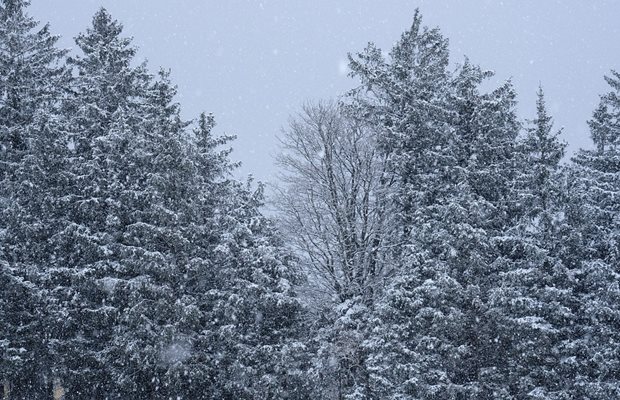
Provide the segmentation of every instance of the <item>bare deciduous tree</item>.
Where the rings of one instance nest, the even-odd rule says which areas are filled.
[[[299,252],[308,275],[313,299],[344,301],[353,297],[362,297],[364,302],[371,302],[378,283],[387,270],[384,248],[388,214],[384,197],[386,189],[389,185],[385,160],[377,148],[375,131],[350,115],[340,106],[330,101],[305,105],[297,116],[291,119],[281,138],[281,151],[277,160],[283,171],[282,183],[276,202],[282,216],[282,226],[293,244]]]

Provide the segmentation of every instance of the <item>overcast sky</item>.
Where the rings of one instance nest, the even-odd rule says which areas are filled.
[[[255,1],[213,0],[33,0],[29,13],[42,22],[51,22],[51,31],[62,36],[61,46],[74,48],[73,38],[90,24],[92,16],[101,5],[124,24],[126,34],[134,37],[141,59],[148,59],[151,71],[156,71],[160,66],[172,69],[172,78],[179,88],[179,98],[186,118],[193,118],[202,110],[215,113],[219,131],[238,135],[233,157],[243,162],[242,174],[252,173],[261,180],[274,180],[273,156],[277,150],[276,135],[304,101],[336,97],[355,85],[355,81],[346,76],[346,53],[361,51],[370,40],[386,51],[410,25],[416,7],[420,8],[426,25],[439,26],[450,41],[452,63],[462,62],[464,55],[484,68],[494,70],[499,81],[512,78],[519,95],[519,115],[523,118],[533,117],[536,88],[541,81],[546,91],[548,104],[558,127],[565,126],[564,135],[570,151],[590,145],[586,122],[598,100],[598,95],[608,90],[602,76],[612,69],[620,69],[619,39],[620,1],[588,0],[473,0],[467,1],[415,0],[314,0],[310,1],[274,0]]]

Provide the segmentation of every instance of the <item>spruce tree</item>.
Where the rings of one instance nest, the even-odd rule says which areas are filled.
[[[577,264],[575,271],[578,282],[574,289],[580,297],[579,319],[575,332],[577,336],[576,347],[576,358],[578,373],[573,385],[578,396],[599,399],[618,397],[620,388],[620,335],[620,313],[620,289],[619,285],[620,243],[620,138],[620,73],[613,71],[605,78],[611,90],[602,97],[589,123],[591,136],[595,146],[593,150],[580,150],[573,158],[574,167],[571,174],[571,201],[567,214],[572,228],[579,234],[565,256],[568,262]]]
[[[364,115],[369,115],[385,131],[383,149],[391,159],[396,180],[396,203],[401,216],[399,229],[402,233],[399,274],[393,279],[383,299],[377,307],[376,327],[366,345],[369,352],[374,395],[383,398],[464,398],[508,394],[503,382],[507,372],[502,364],[501,343],[495,340],[498,321],[488,302],[500,268],[497,262],[499,251],[495,241],[507,224],[515,155],[514,144],[519,128],[514,111],[515,95],[511,85],[507,83],[488,93],[481,93],[480,86],[490,75],[467,61],[453,75],[446,71],[448,61],[447,42],[436,29],[421,28],[420,15],[416,15],[413,27],[392,50],[390,63],[384,62],[378,49],[352,63],[353,73],[361,76],[363,90],[370,94],[354,102]]]
[[[175,88],[170,84],[167,72],[161,72],[159,80],[153,82],[146,93],[144,114],[139,125],[128,129],[127,148],[114,163],[118,165],[113,181],[119,188],[116,198],[119,204],[111,225],[113,230],[119,230],[112,248],[119,257],[119,269],[108,272],[103,283],[110,283],[108,306],[118,309],[119,316],[107,365],[114,365],[115,369],[113,373],[121,394],[132,393],[137,398],[151,398],[165,395],[166,388],[162,381],[169,368],[177,361],[168,349],[178,346],[183,349],[191,332],[184,331],[181,325],[185,312],[193,303],[191,296],[185,296],[185,278],[188,271],[192,244],[186,234],[190,216],[192,164],[187,155],[187,145],[184,135],[185,124],[179,116],[179,106],[174,102]],[[117,156],[113,150],[109,157]]]
[[[98,397],[139,399],[212,396],[216,397],[271,398],[288,396],[288,386],[301,379],[283,366],[298,356],[294,339],[302,310],[288,281],[296,279],[291,258],[268,219],[260,214],[261,197],[231,179],[227,174],[235,165],[228,160],[229,151],[216,149],[230,139],[211,136],[213,120],[202,115],[192,136],[174,99],[176,92],[165,71],[155,80],[146,70],[146,65],[133,66],[134,51],[129,40],[122,37],[122,27],[102,9],[93,17],[93,26],[76,39],[84,54],[70,60],[77,70],[75,97],[68,100],[66,125],[71,137],[69,203],[66,210],[71,222],[54,243],[62,250],[68,279],[61,295],[69,310],[62,326],[63,381],[69,398]]]
[[[126,204],[127,192],[135,187],[132,172],[139,169],[132,156],[146,118],[145,97],[151,80],[144,65],[132,66],[135,50],[128,39],[121,37],[122,27],[103,8],[95,14],[91,28],[76,38],[76,42],[83,54],[69,59],[77,72],[72,96],[66,101],[64,125],[69,136],[71,153],[68,158],[70,181],[65,190],[68,201],[65,210],[70,222],[54,242],[64,269],[57,278],[65,283],[59,300],[67,307],[67,315],[62,322],[62,336],[59,340],[63,357],[63,378],[70,398],[111,396],[112,368],[106,363],[117,326],[124,310],[120,296],[115,297],[114,290],[121,281],[135,277],[135,271],[124,260],[127,256],[123,242],[125,227],[134,221],[130,219],[135,204]]]
[[[63,65],[66,51],[55,48],[58,37],[51,34],[48,25],[39,28],[39,23],[27,14],[26,10],[30,3],[26,0],[3,0],[0,7],[0,91],[3,100],[0,109],[0,181],[10,180],[12,171],[28,149],[30,140],[26,127],[32,123],[37,110],[56,103],[62,92],[67,72]]]
[[[411,244],[411,234],[419,214],[414,213],[421,205],[433,203],[441,190],[436,183],[444,179],[445,168],[451,161],[439,150],[448,144],[450,131],[447,122],[451,115],[447,102],[449,83],[447,41],[438,30],[423,27],[420,14],[416,12],[411,28],[403,34],[386,59],[378,48],[371,43],[364,51],[356,56],[350,56],[350,66],[353,75],[361,80],[360,88],[350,93],[351,109],[362,119],[377,130],[379,148],[387,160],[387,179],[394,182],[386,195],[393,204],[384,205],[395,214],[391,236],[388,240],[394,250],[396,276],[411,269],[404,260]],[[402,388],[398,387],[413,365],[398,355],[406,342],[410,326],[408,321],[390,317],[382,312],[383,302],[375,306],[380,316],[377,327],[371,336],[364,341],[368,360],[363,363],[369,374],[369,384],[351,388],[350,392],[343,394],[354,398],[386,397],[400,392]],[[360,319],[356,312],[344,308],[350,320],[368,323],[370,316]],[[368,332],[372,325],[361,330]],[[393,337],[385,337],[391,330]]]
[[[210,308],[206,317],[209,322],[209,334],[203,343],[209,347],[213,361],[211,365],[215,370],[214,384],[209,391],[211,398],[269,399],[274,398],[304,398],[303,381],[300,368],[295,366],[299,361],[301,307],[293,290],[297,277],[293,258],[284,247],[272,223],[260,213],[259,208],[262,203],[262,187],[255,191],[247,185],[235,184],[230,193],[233,197],[223,204],[225,212],[217,219],[222,228],[219,242],[214,251],[215,286],[206,293]]]
[[[63,63],[66,52],[56,48],[57,37],[50,34],[48,25],[42,26],[26,13],[29,1],[7,0],[0,3],[0,128],[0,274],[3,280],[0,311],[3,317],[0,327],[3,344],[0,359],[3,379],[12,398],[46,398],[53,376],[47,347],[54,306],[44,288],[53,259],[48,247],[48,241],[58,227],[58,192],[53,189],[61,178],[53,172],[62,165],[63,142],[55,128],[59,103],[68,88],[69,75]]]
[[[196,301],[195,322],[199,328],[195,330],[192,354],[186,362],[192,381],[183,383],[183,377],[178,380],[187,396],[199,395],[214,399],[225,398],[261,399],[280,398],[301,399],[309,396],[304,371],[307,367],[301,339],[303,309],[293,289],[299,278],[294,258],[286,248],[272,222],[260,212],[263,201],[263,188],[252,189],[251,182],[243,184],[231,178],[230,172],[239,164],[229,161],[230,149],[219,149],[234,137],[226,135],[217,137],[213,135],[214,118],[201,113],[193,137],[192,150],[195,173],[193,223],[190,227],[191,241],[197,246],[193,249],[186,289]]]
[[[400,40],[391,50],[389,60],[385,59],[381,51],[372,43],[362,52],[354,56],[349,55],[352,75],[360,80],[360,87],[349,93],[353,108],[359,117],[381,130],[378,141],[390,164],[390,170],[400,170],[395,175],[401,182],[389,196],[399,205],[396,211],[400,219],[401,234],[407,236],[411,226],[411,219],[416,202],[433,202],[434,191],[424,188],[433,187],[434,173],[441,173],[443,165],[450,161],[441,159],[442,155],[436,149],[445,147],[449,138],[447,121],[451,113],[446,104],[449,76],[447,69],[449,60],[448,42],[437,29],[423,27],[420,12],[416,11],[411,28],[402,35]]]
[[[514,213],[513,221],[499,241],[502,254],[501,263],[504,267],[491,297],[491,303],[499,321],[498,337],[504,342],[503,351],[504,362],[509,370],[506,382],[510,394],[516,398],[531,396],[551,398],[564,398],[569,394],[565,382],[570,375],[570,367],[566,361],[571,357],[572,335],[575,318],[575,300],[571,293],[574,282],[570,269],[565,266],[561,259],[562,236],[568,232],[564,218],[564,193],[563,173],[560,163],[564,154],[565,144],[559,140],[560,131],[553,132],[552,120],[546,109],[543,92],[541,87],[537,93],[536,118],[531,121],[518,145],[518,167],[514,182],[513,207]]]

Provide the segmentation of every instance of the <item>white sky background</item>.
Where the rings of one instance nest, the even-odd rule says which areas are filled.
[[[238,134],[233,158],[244,162],[240,174],[253,173],[259,180],[274,181],[276,173],[273,157],[277,150],[276,135],[304,101],[336,97],[357,83],[346,75],[347,52],[359,52],[370,40],[386,51],[410,25],[416,7],[420,8],[426,25],[438,26],[450,40],[452,63],[461,62],[466,54],[474,64],[496,71],[498,81],[512,78],[519,95],[519,113],[522,118],[533,118],[536,87],[542,82],[557,127],[564,126],[564,137],[569,143],[569,151],[590,146],[586,122],[598,101],[598,95],[609,89],[602,77],[611,69],[620,70],[620,0],[471,0],[467,1],[417,0],[314,0],[310,1],[278,0],[249,1],[232,0],[33,0],[29,13],[42,22],[50,22],[52,32],[62,36],[61,47],[75,48],[72,38],[87,27],[97,9],[102,5],[125,26],[125,31],[139,48],[138,59],[147,59],[153,73],[161,66],[172,70],[172,78],[179,88],[179,99],[186,118],[194,118],[203,110],[215,114],[219,132]]]

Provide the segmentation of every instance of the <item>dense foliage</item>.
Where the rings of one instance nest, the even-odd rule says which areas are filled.
[[[589,122],[594,148],[579,151],[564,164],[565,146],[547,110],[543,90],[538,91],[533,119],[520,122],[516,115],[516,94],[510,81],[485,91],[491,74],[466,59],[451,70],[447,40],[437,28],[424,27],[419,13],[388,54],[373,45],[350,57],[350,69],[360,85],[335,103],[307,104],[282,133],[279,163],[283,172],[274,219],[263,215],[264,186],[234,179],[229,136],[215,136],[213,115],[202,114],[194,121],[183,120],[169,71],[150,72],[118,22],[101,8],[86,31],[76,37],[76,54],[56,48],[57,38],[27,15],[28,0],[1,0],[0,5],[0,373],[5,399],[346,399],[620,399],[620,74],[613,70],[606,79],[610,87]]]
[[[46,26],[41,31],[25,12],[26,1],[5,1],[2,5],[2,89],[1,126],[2,198],[0,330],[2,378],[9,399],[51,399],[53,389],[65,391],[65,399],[242,398],[283,398],[285,390],[300,383],[299,373],[289,365],[302,362],[299,338],[303,310],[293,290],[298,279],[293,255],[286,249],[272,222],[261,214],[262,188],[232,180],[228,149],[218,149],[232,138],[213,136],[214,118],[203,114],[193,123],[183,121],[167,71],[152,76],[145,64],[137,64],[131,40],[122,35],[122,26],[103,9],[94,16],[92,26],[76,38],[80,54],[64,59],[66,53],[56,49]]]

